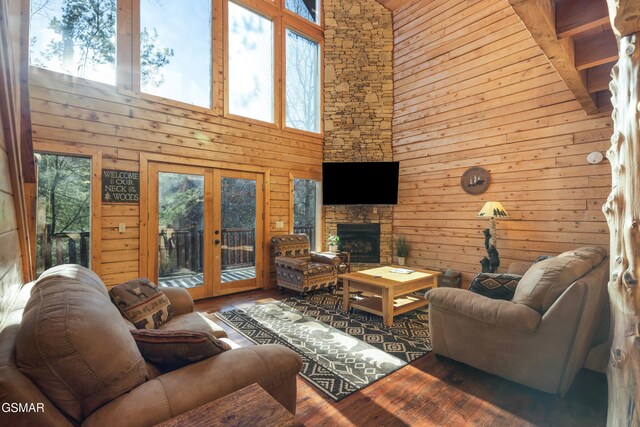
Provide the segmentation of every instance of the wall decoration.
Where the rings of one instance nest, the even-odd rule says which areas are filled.
[[[489,171],[481,167],[472,167],[464,172],[461,179],[461,186],[466,193],[476,195],[484,193],[487,189],[490,183],[490,176]]]
[[[119,170],[108,170],[106,169],[102,171],[102,202],[107,203],[139,203],[139,172]]]

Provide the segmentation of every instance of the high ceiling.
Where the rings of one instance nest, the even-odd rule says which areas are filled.
[[[611,70],[618,56],[616,39],[610,24],[606,0],[508,0],[511,5],[559,74],[588,114],[592,114],[610,109],[610,95],[608,87]],[[377,0],[392,12],[405,4],[416,0]],[[479,0],[467,0],[474,3]]]
[[[605,0],[509,0],[511,5],[546,55],[556,70],[567,84],[588,114],[610,109],[610,96],[608,88],[611,70],[618,58],[617,43],[609,21],[607,5]]]

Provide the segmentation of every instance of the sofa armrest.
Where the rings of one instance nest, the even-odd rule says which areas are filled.
[[[304,272],[308,271],[309,258],[303,257],[305,258],[295,258],[279,257],[275,257],[275,264],[277,267],[281,267]]]
[[[427,292],[426,297],[430,303],[476,320],[507,328],[522,333],[531,334],[535,332],[541,320],[541,315],[536,311],[525,305],[503,300],[495,300],[463,289],[449,288],[437,288]]]
[[[341,260],[339,256],[332,254],[312,252],[311,255],[311,262],[334,265],[333,266],[337,267],[341,264]]]
[[[169,300],[171,304],[173,312],[173,315],[178,315],[183,314],[190,313],[194,311],[194,303],[193,299],[190,294],[186,289],[180,288],[175,288],[163,287],[162,290]]]
[[[130,392],[121,396],[98,409],[84,421],[83,426],[152,426],[250,385],[256,382],[289,411],[295,414],[296,400],[296,377],[302,366],[302,360],[298,354],[284,346],[268,344],[230,350],[205,360],[162,375],[135,388]]]

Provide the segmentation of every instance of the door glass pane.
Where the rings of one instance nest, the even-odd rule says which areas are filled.
[[[91,256],[90,252],[91,206],[91,159],[87,158],[52,154],[37,154],[38,174],[37,178],[36,259],[36,269],[38,274],[55,265],[71,263],[89,267]]]
[[[221,186],[222,214],[222,252],[221,256],[222,262],[221,268],[222,272],[221,283],[239,280],[256,278],[255,269],[256,264],[255,253],[256,225],[256,181],[236,178],[222,178]]]
[[[229,113],[267,122],[274,122],[274,41],[273,22],[266,18],[234,3],[228,2],[228,39]]]
[[[319,227],[319,220],[318,187],[318,182],[313,180],[294,178],[293,184],[294,222],[294,233],[303,233],[309,236],[312,249],[317,250],[317,239]]]
[[[31,0],[30,44],[30,65],[108,84],[115,84],[116,70],[116,28],[117,6],[116,0]]]
[[[140,0],[140,83],[143,92],[208,108],[211,104],[212,69],[211,28],[212,17],[211,0]]]
[[[191,288],[203,285],[203,273],[204,259],[203,255],[204,219],[204,176],[194,175],[160,172],[159,176],[158,233],[158,266],[159,286]]]

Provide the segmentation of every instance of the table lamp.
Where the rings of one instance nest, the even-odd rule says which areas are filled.
[[[484,257],[480,262],[482,266],[482,272],[488,272],[492,273],[496,272],[500,264],[498,252],[496,248],[496,218],[508,219],[509,215],[500,202],[490,201],[485,203],[483,207],[476,217],[479,218],[490,218],[489,229],[484,229],[485,239],[485,246],[487,251],[488,257]]]

